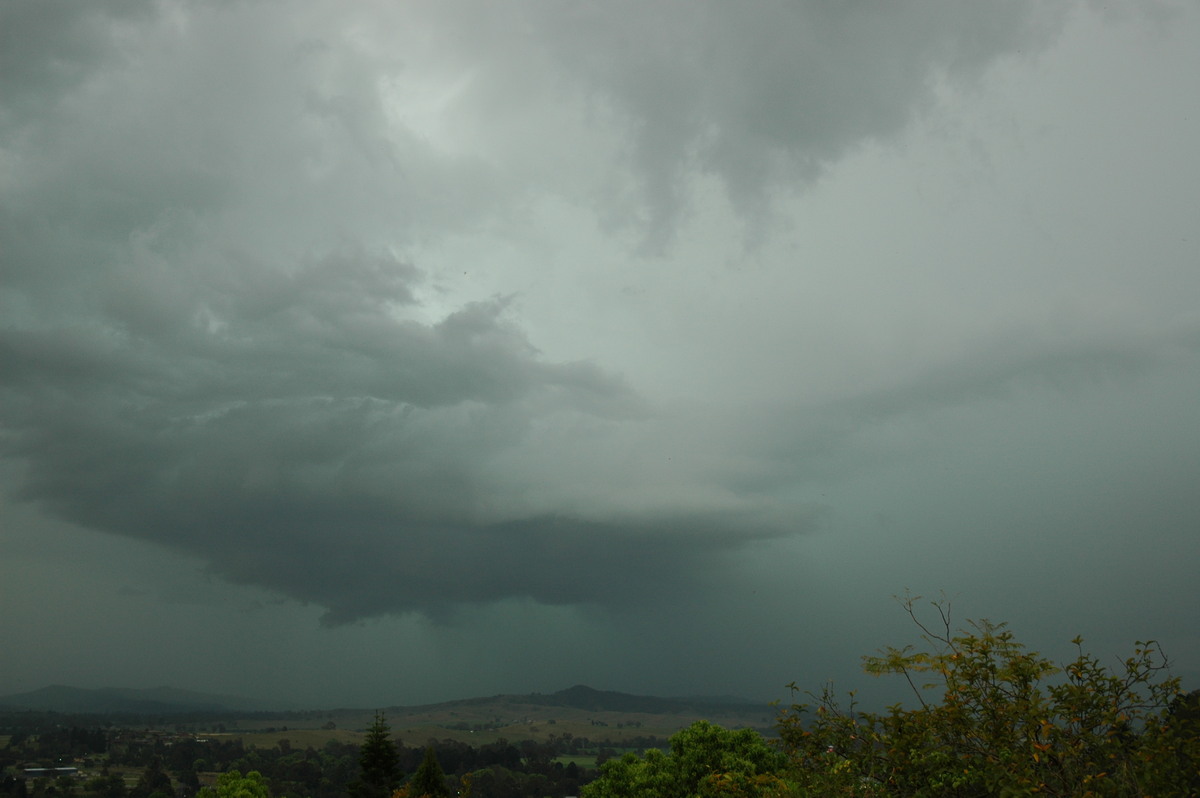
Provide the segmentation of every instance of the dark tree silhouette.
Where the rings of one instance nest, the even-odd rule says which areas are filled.
[[[432,746],[426,748],[423,761],[414,774],[408,786],[408,794],[413,798],[419,798],[425,796],[432,798],[449,798],[450,793],[446,785],[445,776]]]
[[[351,798],[389,798],[400,782],[401,776],[397,746],[390,738],[390,729],[382,713],[378,712],[359,753],[360,777],[350,785]]]

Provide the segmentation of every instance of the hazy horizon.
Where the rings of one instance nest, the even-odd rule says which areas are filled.
[[[786,684],[859,690],[871,702],[907,689],[862,675],[859,657],[919,639],[893,597],[907,591],[951,600],[955,617],[1008,621],[1019,640],[1061,661],[1077,634],[1109,665],[1146,639],[1159,640],[1191,687],[1200,686],[1200,305],[1200,9],[1193,3],[965,3],[479,2],[12,2],[0,6],[0,607],[0,691],[149,684],[340,706],[409,705],[500,693],[553,692],[573,683],[643,695],[742,695],[754,700],[788,699]]]
[[[445,704],[455,705],[464,702],[485,702],[495,698],[550,697],[564,695],[582,689],[594,693],[602,693],[637,699],[645,698],[657,701],[698,702],[734,706],[764,706],[771,702],[730,695],[684,695],[658,696],[609,691],[587,685],[576,684],[545,692],[537,691],[517,693],[505,692],[481,695],[463,695],[430,703],[351,706],[308,705],[280,700],[260,699],[252,695],[226,695],[193,690],[167,685],[148,687],[109,686],[93,688],[54,684],[15,694],[0,693],[0,707],[86,714],[138,714],[136,709],[95,710],[82,703],[68,704],[69,698],[82,702],[94,694],[115,695],[124,699],[156,702],[179,707],[169,712],[211,711],[219,713],[244,711],[273,713],[318,712],[329,710],[359,711],[415,708]],[[183,709],[189,700],[226,701],[225,708],[206,710]],[[8,704],[2,702],[21,697],[23,702]],[[71,696],[62,696],[63,691],[68,691]]]

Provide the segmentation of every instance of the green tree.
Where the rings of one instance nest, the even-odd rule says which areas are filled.
[[[653,748],[640,757],[631,753],[603,763],[600,777],[582,789],[582,798],[690,798],[694,796],[768,796],[784,794],[785,785],[779,776],[787,761],[786,757],[770,745],[752,729],[728,730],[705,721],[698,721],[671,737],[669,754]]]
[[[206,787],[201,789],[197,794],[196,798],[270,798],[267,782],[259,771],[250,771],[244,777],[239,770],[232,770],[218,776],[216,788]]]
[[[174,792],[170,776],[163,770],[161,762],[156,756],[144,770],[135,786],[129,792],[130,798],[173,798]]]
[[[396,744],[390,739],[390,729],[383,714],[376,712],[374,721],[368,732],[359,754],[360,775],[350,786],[350,793],[355,798],[389,798],[399,785],[402,776],[399,766],[399,755]]]
[[[853,701],[844,709],[827,688],[812,704],[795,704],[780,715],[781,742],[792,761],[792,779],[801,794],[844,795],[963,796],[1045,795],[1056,796],[1167,796],[1192,794],[1199,743],[1194,725],[1183,720],[1178,679],[1167,676],[1167,660],[1156,643],[1140,643],[1118,671],[1110,672],[1076,640],[1077,658],[1060,667],[1017,642],[1005,625],[986,621],[968,622],[968,629],[953,632],[948,604],[934,601],[936,620],[928,624],[917,615],[915,597],[902,601],[907,613],[920,629],[926,648],[888,648],[864,660],[868,674],[900,674],[911,686],[916,702],[911,709],[896,704],[883,714],[857,712]]]
[[[406,787],[405,795],[411,798],[449,798],[450,792],[446,784],[446,778],[432,746],[428,746],[425,751],[423,760]]]

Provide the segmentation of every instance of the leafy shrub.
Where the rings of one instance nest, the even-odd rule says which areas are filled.
[[[881,714],[858,711],[851,692],[849,706],[842,707],[830,689],[783,710],[778,721],[782,747],[790,758],[789,781],[800,795],[886,796],[1183,796],[1200,794],[1198,714],[1188,708],[1197,702],[1180,694],[1179,680],[1168,675],[1166,658],[1156,642],[1139,642],[1117,672],[1110,672],[1075,639],[1079,652],[1074,660],[1060,667],[1017,642],[1007,626],[983,620],[969,623],[967,629],[953,633],[948,605],[936,601],[937,623],[929,626],[916,615],[917,596],[901,602],[920,630],[929,650],[885,648],[879,655],[864,658],[867,673],[902,675],[912,688],[917,703],[912,709],[897,704]]]
[[[773,796],[786,794],[779,773],[786,764],[786,758],[752,729],[729,730],[705,721],[698,721],[670,738],[670,752],[652,749],[641,756],[631,753],[603,764],[600,777],[582,790],[583,798],[690,798],[694,796]]]

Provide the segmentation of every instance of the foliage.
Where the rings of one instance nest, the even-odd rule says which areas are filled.
[[[583,798],[688,798],[692,796],[767,796],[782,794],[783,783],[777,775],[787,760],[752,729],[728,730],[705,721],[699,721],[671,737],[669,754],[657,749],[648,750],[642,758],[631,753],[603,764],[600,777],[582,789]]]
[[[48,778],[29,782],[15,775],[27,762],[51,766],[81,757],[80,743],[106,749],[103,754],[81,754],[92,759],[87,767],[111,768],[107,778],[93,778],[73,785],[76,798],[128,798],[125,782],[119,772],[139,771],[157,759],[164,775],[176,778],[174,794],[185,798],[199,788],[197,774],[259,771],[273,795],[294,798],[345,798],[360,773],[361,739],[358,744],[327,738],[319,746],[276,743],[272,746],[247,745],[242,737],[205,737],[194,733],[119,727],[87,729],[55,726],[58,716],[0,713],[0,728],[11,733],[0,738],[0,798],[37,798],[58,793],[59,787]],[[512,743],[503,738],[479,745],[453,739],[429,740],[450,784],[457,777],[465,782],[458,788],[465,797],[466,779],[475,780],[475,794],[495,798],[578,795],[581,786],[594,777],[595,771],[582,763],[593,759],[598,748],[614,742],[564,734],[541,741],[524,740]],[[413,772],[420,766],[427,746],[405,747],[396,741],[400,772]],[[651,736],[621,739],[622,743],[641,749],[667,741]],[[69,718],[78,724],[88,719]]]
[[[140,776],[138,782],[129,793],[130,798],[173,798],[174,794],[171,777],[163,769],[161,761],[156,757],[150,763]]]
[[[929,626],[917,616],[914,596],[902,602],[930,650],[888,648],[864,661],[867,673],[903,675],[912,688],[918,704],[910,710],[896,704],[883,714],[859,712],[853,702],[843,709],[828,688],[811,704],[795,704],[780,715],[779,730],[797,787],[804,793],[824,795],[985,796],[1021,795],[1082,796],[1189,795],[1196,789],[1200,746],[1194,722],[1188,722],[1177,679],[1167,676],[1167,660],[1155,642],[1140,643],[1118,671],[1110,672],[1076,640],[1077,657],[1061,668],[1017,642],[1005,625],[985,621],[971,622],[967,631],[952,632],[948,604],[935,602],[938,624]]]
[[[400,759],[396,744],[390,739],[390,729],[383,714],[377,712],[374,720],[361,747],[359,756],[360,774],[358,779],[350,785],[350,794],[356,798],[389,798],[399,785],[401,777],[399,765]]]
[[[110,773],[106,768],[101,774],[89,780],[86,785],[87,791],[100,798],[125,798],[127,792],[124,780],[118,773]]]
[[[197,794],[196,798],[269,798],[270,794],[267,784],[261,773],[254,771],[250,771],[244,776],[238,770],[232,770],[220,775],[217,780],[216,788],[202,788]]]
[[[442,768],[439,763],[434,748],[430,746],[425,749],[424,759],[407,785],[394,793],[393,798],[449,798],[450,792],[446,784],[446,778]]]

